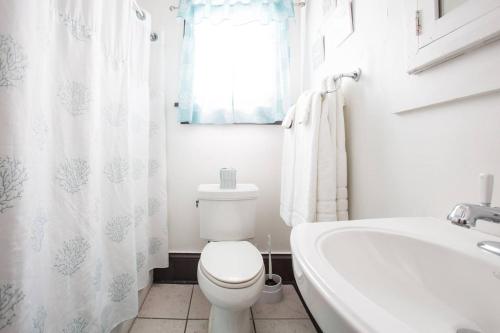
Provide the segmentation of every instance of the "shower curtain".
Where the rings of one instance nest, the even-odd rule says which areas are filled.
[[[136,315],[138,307],[137,291],[148,283],[149,269],[168,266],[166,207],[165,125],[161,95],[155,95],[150,106],[149,85],[150,22],[148,13],[139,16],[133,0],[0,0],[0,332],[62,332],[67,333],[108,332],[119,323]]]

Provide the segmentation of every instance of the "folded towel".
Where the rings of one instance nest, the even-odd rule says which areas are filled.
[[[336,103],[332,105],[330,116],[333,121],[331,121],[332,128],[336,129],[332,131],[336,144],[336,181],[337,193],[336,197],[337,203],[337,220],[348,220],[348,192],[347,169],[347,157],[345,139],[344,101],[344,99],[339,87],[334,87],[338,90],[335,94],[335,101],[330,101]],[[335,85],[335,80],[330,80],[331,84]]]
[[[348,192],[346,187],[337,187],[336,195],[337,199],[337,200],[342,199],[347,199],[348,197]]]
[[[287,129],[290,129],[293,125],[294,120],[295,116],[295,109],[296,109],[295,105],[292,105],[286,114],[282,122],[282,124],[281,126]]]
[[[336,166],[336,156],[335,141],[331,131],[331,126],[329,118],[330,113],[329,96],[327,94],[322,101],[322,105],[319,134],[317,165],[317,192],[316,215],[316,221],[334,221],[337,219],[336,214]]]
[[[345,145],[345,134],[344,111],[344,100],[341,89],[341,80],[335,81],[333,75],[324,80],[322,89],[336,92],[325,95],[325,108],[328,108],[330,129],[331,136],[334,143],[334,147],[336,163],[336,210],[337,220],[348,220],[348,206],[347,173],[347,157]]]
[[[316,221],[316,210],[318,195],[318,154],[319,148],[322,102],[321,92],[317,91],[310,91],[300,97],[297,106],[297,112],[302,116],[295,127],[295,164],[293,181],[294,183],[293,208],[291,225],[294,226],[301,223]]]
[[[283,142],[282,160],[281,181],[280,206],[280,215],[287,225],[291,226],[291,220],[293,205],[293,200],[294,180],[293,182],[295,167],[295,137],[294,133],[296,128],[294,119],[289,127],[284,131]],[[287,123],[290,119],[295,117],[296,108],[294,105],[287,114]]]
[[[318,91],[306,91],[299,98],[293,111],[293,124],[290,129],[288,118],[284,127],[289,128],[284,133],[280,211],[280,215],[286,224],[293,227],[298,224],[307,222],[344,220],[348,220],[347,162],[345,146],[344,118],[343,113],[344,102],[337,86],[325,88],[336,92],[324,96]],[[290,110],[286,118],[292,117]]]
[[[306,124],[309,120],[310,115],[312,106],[312,99],[315,92],[311,90],[308,90],[303,93],[300,96],[296,104],[295,119],[296,123],[301,124]]]

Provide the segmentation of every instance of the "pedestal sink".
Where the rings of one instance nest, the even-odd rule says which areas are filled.
[[[499,237],[452,225],[448,221],[431,218],[398,218],[342,222],[302,224],[293,229],[291,238],[294,272],[298,286],[311,312],[324,332],[340,333],[355,332],[406,333],[412,332],[469,333],[500,333],[500,256],[482,250],[476,246],[481,241],[500,241]]]

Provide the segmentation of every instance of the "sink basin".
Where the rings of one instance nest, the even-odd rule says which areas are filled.
[[[448,333],[465,332],[500,333],[500,256],[485,252],[476,246],[479,241],[500,241],[499,237],[455,226],[447,221],[431,218],[396,218],[327,223],[317,223],[303,224],[293,228],[291,239],[294,273],[298,286],[305,301],[316,320],[324,332],[398,332],[433,332]]]

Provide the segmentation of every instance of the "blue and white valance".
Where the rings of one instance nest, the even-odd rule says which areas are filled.
[[[213,23],[219,23],[226,20],[230,21],[235,24],[242,24],[253,21],[260,21],[265,24],[272,21],[283,22],[294,16],[293,2],[289,0],[180,0],[178,16],[179,17],[190,23],[198,23],[205,19],[209,19]]]

